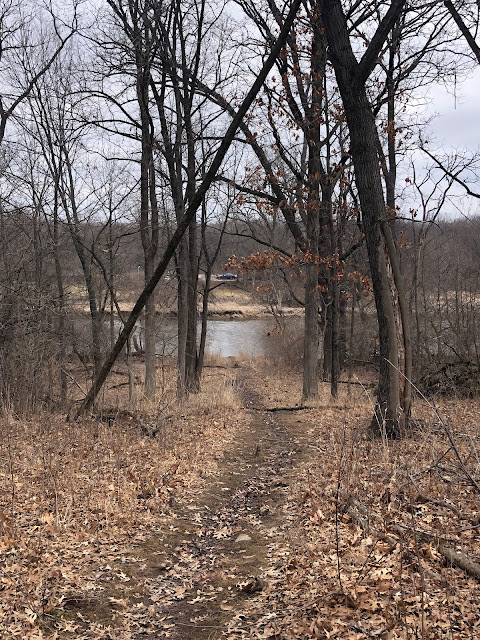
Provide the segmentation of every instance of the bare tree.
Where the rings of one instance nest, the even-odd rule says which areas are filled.
[[[158,28],[156,17],[165,11],[165,3],[154,3],[149,0],[139,2],[135,0],[107,0],[125,40],[119,43],[124,55],[124,62],[127,72],[132,76],[139,117],[138,123],[132,120],[138,128],[141,146],[140,161],[140,232],[144,256],[144,266],[145,282],[149,281],[153,274],[159,239],[159,218],[156,189],[156,181],[154,161],[154,144],[155,132],[150,103],[150,88],[152,76],[152,67],[159,51]],[[156,383],[156,348],[155,295],[153,291],[145,306],[145,393],[147,397],[154,398]],[[113,70],[118,74],[118,69]]]
[[[356,185],[362,210],[363,226],[365,234],[378,318],[380,349],[380,375],[376,407],[371,426],[375,432],[397,438],[401,433],[410,410],[400,398],[400,372],[394,306],[388,278],[388,265],[390,264],[394,273],[398,270],[395,252],[392,248],[392,240],[386,218],[386,210],[376,144],[377,134],[373,112],[366,93],[366,82],[377,60],[380,51],[392,28],[405,6],[405,0],[393,0],[388,10],[373,36],[360,61],[355,58],[347,27],[346,17],[340,0],[321,0],[320,5],[329,46],[330,58],[333,65],[349,129],[351,146],[350,150],[355,170]]]
[[[276,60],[284,44],[302,0],[293,0],[281,31],[266,60],[228,128],[204,178],[191,200],[162,257],[156,268],[153,276],[146,285],[135,305],[113,349],[105,361],[101,371],[95,380],[86,397],[76,414],[76,418],[80,417],[90,407],[106,379],[113,365],[124,346],[146,302],[164,273],[182,237],[201,204],[209,187],[217,175],[218,171],[233,140],[240,124],[248,111]]]
[[[336,332],[331,330],[331,324],[337,324],[336,315],[338,309],[335,258],[337,247],[335,229],[333,199],[343,173],[343,161],[334,161],[333,156],[338,150],[341,115],[333,116],[335,99],[328,91],[326,41],[316,2],[306,3],[305,14],[300,15],[287,41],[284,53],[276,66],[281,79],[274,75],[265,83],[264,94],[257,101],[255,118],[241,124],[245,144],[250,145],[259,162],[257,170],[248,172],[242,185],[235,181],[236,188],[275,215],[276,209],[281,211],[294,239],[298,253],[303,256],[305,274],[305,309],[303,395],[305,399],[313,399],[318,395],[319,327],[322,327],[323,353],[337,350]],[[261,37],[260,42],[252,42],[261,50],[263,42],[273,40],[273,29],[283,22],[282,12],[275,2],[267,2],[264,7],[248,0],[240,0],[239,4],[254,23]],[[332,381],[332,394],[336,393],[338,377],[337,355],[323,359]],[[198,87],[230,113],[234,112],[233,107],[217,92]],[[259,143],[260,134],[265,141],[265,123],[268,123],[271,141]]]
[[[11,0],[1,0],[0,5],[0,68],[2,76],[2,92],[0,96],[0,144],[4,141],[7,125],[18,108],[32,92],[41,78],[48,72],[66,45],[77,31],[77,0],[73,2],[70,23],[66,24],[56,15],[50,3],[25,2],[16,3]]]

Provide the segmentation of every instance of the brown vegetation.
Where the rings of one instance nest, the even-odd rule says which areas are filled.
[[[444,543],[477,563],[480,553],[477,538],[480,515],[477,463],[479,441],[477,400],[443,399],[438,406],[440,419],[426,402],[418,401],[415,410],[415,428],[402,442],[370,441],[367,426],[373,400],[365,384],[344,385],[335,404],[322,384],[318,406],[308,409],[272,412],[275,407],[295,406],[301,395],[301,374],[263,361],[226,362],[216,359],[206,363],[204,392],[178,410],[169,403],[174,394],[173,368],[165,367],[163,398],[154,411],[138,401],[136,410],[112,410],[124,402],[118,388],[120,372],[96,418],[67,425],[62,417],[45,414],[27,422],[5,413],[2,419],[1,472],[1,636],[7,638],[247,638],[473,638],[478,634],[479,579],[447,563],[438,546]],[[354,511],[347,496],[358,499],[376,519]],[[234,541],[243,531],[252,539],[241,544]]]

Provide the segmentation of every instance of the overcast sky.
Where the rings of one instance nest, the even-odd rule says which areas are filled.
[[[480,67],[469,79],[458,85],[456,95],[453,95],[452,88],[446,89],[442,86],[438,85],[429,91],[430,103],[429,112],[438,115],[432,123],[430,127],[439,143],[444,142],[445,147],[456,148],[467,148],[473,151],[480,148]]]
[[[417,112],[419,122],[425,122],[431,117],[428,127],[422,127],[421,132],[422,139],[428,142],[428,149],[443,161],[447,155],[453,156],[458,151],[460,156],[470,157],[476,153],[480,153],[480,66],[466,79],[462,79],[454,90],[454,86],[433,85],[429,86],[427,96],[411,101],[408,108],[412,115]],[[464,215],[472,216],[480,214],[479,201],[466,195],[462,186],[455,186],[449,191],[449,196],[442,209],[442,216],[449,218]],[[417,180],[421,181],[424,176],[424,168],[431,167],[433,163],[419,150],[412,152],[411,157],[414,163]],[[402,194],[405,212],[408,207],[419,208],[420,204],[415,188],[407,188]],[[399,165],[398,183],[400,187],[405,177],[412,178],[412,169],[407,160]],[[466,172],[461,175],[475,192],[480,192],[480,181],[476,177],[476,172]],[[432,174],[433,181],[426,183],[422,189],[426,196],[442,172],[437,171]]]

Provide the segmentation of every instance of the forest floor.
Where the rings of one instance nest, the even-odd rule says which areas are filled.
[[[79,424],[65,423],[65,416],[48,414],[28,420],[4,414],[0,427],[0,639],[68,638],[126,640],[180,639],[279,640],[320,638],[351,639],[475,639],[480,637],[480,566],[480,425],[478,400],[438,399],[437,410],[420,398],[415,402],[416,427],[400,442],[371,440],[368,430],[373,400],[364,384],[343,385],[338,400],[330,400],[327,384],[321,384],[319,403],[312,407],[300,407],[301,375],[258,360],[236,362],[215,360],[206,369],[202,392],[180,409],[173,407],[173,370],[162,370],[162,394],[155,407],[138,406],[120,411],[117,393],[123,372],[113,375],[103,412]],[[466,558],[466,570],[454,566]]]

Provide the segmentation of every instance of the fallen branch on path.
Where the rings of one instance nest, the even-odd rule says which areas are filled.
[[[273,412],[292,412],[305,410],[312,407],[308,407],[301,405],[302,406],[288,407],[279,407],[267,408],[263,410],[270,413]]]
[[[413,478],[411,476],[410,479],[418,494],[415,501],[423,503],[430,503],[440,507],[442,507],[452,511],[459,519],[466,519],[462,514],[455,506],[448,503],[446,501],[437,499],[422,493],[418,488]]]
[[[298,405],[300,406],[288,407],[273,407],[261,409],[254,408],[254,410],[263,411],[270,413],[277,412],[293,412],[306,410],[313,409],[337,410],[342,411],[348,407],[337,405],[339,406],[331,405],[310,405],[312,406]]]

